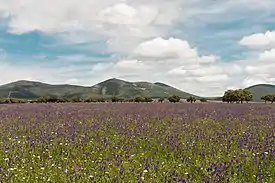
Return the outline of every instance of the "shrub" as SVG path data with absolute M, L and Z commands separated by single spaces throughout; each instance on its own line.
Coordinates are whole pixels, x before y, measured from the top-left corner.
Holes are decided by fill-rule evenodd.
M 202 99 L 201 97 L 200 102 L 207 102 L 207 99 L 203 98 Z
M 180 97 L 176 95 L 172 95 L 168 97 L 168 100 L 173 103 L 175 103 L 180 101 Z

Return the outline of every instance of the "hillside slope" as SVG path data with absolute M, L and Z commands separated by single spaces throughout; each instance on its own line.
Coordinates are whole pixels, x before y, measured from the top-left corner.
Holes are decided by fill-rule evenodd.
M 253 94 L 253 100 L 256 101 L 262 101 L 261 98 L 263 96 L 269 94 L 275 94 L 275 85 L 267 84 L 257 84 L 259 85 L 255 85 L 247 88 L 245 89 L 249 91 Z
M 39 82 L 29 81 L 22 80 L 4 85 L 0 86 L 0 98 L 7 98 L 10 93 L 10 97 L 14 98 L 29 99 L 33 99 L 38 98 L 44 96 L 52 96 L 65 97 L 69 98 L 76 97 L 86 98 L 93 97 L 101 97 L 110 98 L 114 96 L 125 98 L 133 98 L 137 96 L 144 96 L 155 98 L 166 97 L 173 94 L 179 95 L 182 98 L 186 98 L 190 96 L 190 95 L 195 96 L 162 83 L 136 82 L 130 82 L 118 79 L 113 78 L 99 83 L 93 86 L 89 87 L 80 86 L 72 85 L 53 85 Z
M 52 85 L 39 82 L 37 82 L 21 80 L 22 81 L 19 81 L 0 86 L 0 98 L 6 98 L 10 93 L 10 97 L 15 98 L 29 99 L 33 99 L 38 98 L 44 96 L 50 96 L 67 97 L 69 98 L 75 96 L 88 96 L 93 93 L 92 92 L 91 88 L 87 87 L 70 85 Z
M 108 97 L 113 96 L 121 97 L 126 98 L 133 98 L 137 96 L 140 96 L 156 98 L 166 97 L 173 94 L 179 95 L 182 98 L 186 98 L 190 96 L 190 95 L 194 96 L 194 95 L 187 93 L 167 85 L 160 83 L 138 82 L 130 82 L 118 79 L 113 78 L 97 84 L 98 85 L 92 86 L 94 92 L 95 90 L 97 94 Z

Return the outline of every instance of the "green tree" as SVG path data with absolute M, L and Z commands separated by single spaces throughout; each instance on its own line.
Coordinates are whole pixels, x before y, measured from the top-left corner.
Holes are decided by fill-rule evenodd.
M 160 98 L 159 97 L 158 102 L 162 102 L 161 103 L 166 99 L 162 98 Z
M 248 104 L 248 102 L 253 100 L 253 95 L 250 91 L 246 90 L 243 90 L 243 91 L 245 95 L 245 100 Z
M 176 95 L 172 95 L 167 98 L 169 101 L 170 102 L 175 103 L 180 101 L 180 97 Z
M 47 103 L 47 101 L 46 97 L 41 97 L 37 99 L 36 102 L 39 103 Z
M 145 98 L 138 96 L 139 97 L 135 97 L 134 102 L 141 103 L 139 102 L 144 102 L 145 100 Z
M 153 99 L 149 97 L 145 97 L 144 100 L 144 101 L 148 103 L 153 102 Z
M 229 90 L 225 91 L 225 92 L 222 98 L 223 103 L 224 102 L 231 103 L 233 102 L 233 97 L 234 99 L 233 94 L 233 90 Z
M 75 96 L 71 98 L 70 101 L 74 103 L 82 102 L 81 98 L 79 96 Z
M 105 98 L 101 97 L 102 98 L 98 98 L 97 101 L 98 102 L 104 103 L 106 101 Z
M 196 98 L 193 96 L 189 96 L 191 97 L 187 98 L 187 102 L 193 103 L 196 102 Z
M 127 102 L 131 102 L 131 103 L 136 101 L 134 100 L 136 99 L 128 99 Z
M 262 96 L 261 99 L 262 100 L 266 101 L 265 102 L 266 104 L 268 100 L 269 102 L 267 95 L 266 96 Z
M 119 98 L 115 96 L 113 97 L 112 97 L 111 101 L 114 103 L 119 102 Z
M 200 98 L 200 102 L 207 102 L 207 99 L 205 98 Z
M 269 103 L 270 101 L 272 105 L 275 101 L 275 95 L 273 94 L 269 94 L 265 96 L 262 96 L 261 99 L 265 101 L 266 104 L 268 100 Z
M 238 89 L 236 90 L 229 90 L 225 91 L 225 92 L 222 98 L 223 102 L 234 103 L 232 102 L 243 103 L 243 101 L 249 102 L 250 101 L 254 98 L 253 97 L 252 93 L 247 90 Z

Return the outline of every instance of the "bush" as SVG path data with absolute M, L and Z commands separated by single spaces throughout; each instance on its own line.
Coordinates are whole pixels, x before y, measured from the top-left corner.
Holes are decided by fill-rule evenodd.
M 176 95 L 172 95 L 168 97 L 168 100 L 173 103 L 175 103 L 180 101 L 180 97 Z
M 142 97 L 137 97 L 133 100 L 138 103 L 140 102 L 144 102 L 146 100 Z
M 113 102 L 123 102 L 125 100 L 122 98 L 114 97 L 110 100 Z
M 161 103 L 166 99 L 162 98 L 160 98 L 159 97 L 158 102 L 162 102 Z
M 98 98 L 97 101 L 98 102 L 103 102 L 101 103 L 105 102 L 105 100 L 102 96 L 102 98 Z
M 202 99 L 201 97 L 200 102 L 207 102 L 207 99 L 203 98 Z
M 145 97 L 144 100 L 145 102 L 150 103 L 148 102 L 153 102 L 153 99 L 149 97 Z
M 196 102 L 196 98 L 192 96 L 191 95 L 188 99 L 187 97 L 187 102 L 194 103 L 192 102 Z

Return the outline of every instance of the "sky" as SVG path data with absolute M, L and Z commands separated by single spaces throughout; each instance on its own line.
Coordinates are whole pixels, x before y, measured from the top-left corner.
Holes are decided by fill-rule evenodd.
M 0 0 L 0 85 L 19 80 L 28 80 L 44 82 L 52 84 L 73 84 L 90 86 L 107 79 L 116 78 L 132 81 L 162 82 L 188 92 L 202 96 L 215 96 L 222 95 L 225 90 L 243 88 L 257 84 L 275 84 L 275 0 L 269 0 L 165 0 L 65 0 Z

